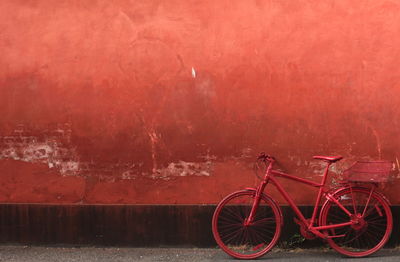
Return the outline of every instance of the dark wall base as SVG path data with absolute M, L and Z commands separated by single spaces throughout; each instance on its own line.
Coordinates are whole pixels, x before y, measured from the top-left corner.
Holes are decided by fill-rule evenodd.
M 215 206 L 209 205 L 200 206 L 196 205 L 111 205 L 52 205 L 30 204 L 0 204 L 0 243 L 36 244 L 52 244 L 118 246 L 134 246 L 138 247 L 151 246 L 186 246 L 209 247 L 216 246 L 211 230 L 211 219 Z M 298 227 L 293 221 L 293 211 L 287 207 L 283 207 L 284 217 L 285 222 L 280 244 L 285 247 L 322 245 L 322 241 L 318 240 L 308 241 L 300 241 Z M 400 206 L 393 206 L 394 228 L 388 246 L 398 245 L 400 241 Z M 300 207 L 307 216 L 311 216 L 312 207 Z

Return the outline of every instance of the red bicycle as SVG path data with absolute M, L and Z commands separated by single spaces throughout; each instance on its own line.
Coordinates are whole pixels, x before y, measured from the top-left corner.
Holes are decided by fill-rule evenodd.
M 222 250 L 233 257 L 241 259 L 252 259 L 262 256 L 272 249 L 279 239 L 283 222 L 282 212 L 278 204 L 269 195 L 264 193 L 264 189 L 269 182 L 273 184 L 286 200 L 297 216 L 294 221 L 300 225 L 300 231 L 303 236 L 308 239 L 319 237 L 327 241 L 332 248 L 344 255 L 352 257 L 362 257 L 370 255 L 382 248 L 389 238 L 392 230 L 392 215 L 388 200 L 380 193 L 376 189 L 377 182 L 386 182 L 392 167 L 391 161 L 356 162 L 346 173 L 347 178 L 339 189 L 332 191 L 325 188 L 328 172 L 330 165 L 342 159 L 341 156 L 330 157 L 322 156 L 314 156 L 314 159 L 325 161 L 327 165 L 320 183 L 290 175 L 272 168 L 276 160 L 271 156 L 263 154 L 257 159 L 265 164 L 266 170 L 260 185 L 256 188 L 250 188 L 232 193 L 224 198 L 218 205 L 214 213 L 212 221 L 212 229 L 215 240 Z M 296 181 L 319 189 L 311 219 L 306 219 L 300 210 L 275 177 L 280 177 Z M 326 199 L 320 209 L 321 198 Z M 365 186 L 366 181 L 371 186 Z M 316 216 L 320 208 L 319 217 Z M 363 181 L 364 185 L 358 183 Z

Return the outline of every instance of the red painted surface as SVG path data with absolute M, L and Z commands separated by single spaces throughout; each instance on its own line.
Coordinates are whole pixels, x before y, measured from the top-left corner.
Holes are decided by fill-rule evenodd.
M 400 56 L 400 4 L 395 1 L 369 1 L 362 4 L 355 1 L 52 1 L 0 1 L 0 132 L 1 202 L 80 203 L 140 203 L 144 204 L 215 203 L 230 191 L 256 184 L 250 165 L 258 152 L 265 151 L 277 157 L 286 171 L 319 180 L 321 162 L 312 159 L 312 155 L 343 155 L 345 159 L 337 163 L 333 170 L 336 174 L 357 159 L 387 159 L 397 162 L 400 130 L 400 70 L 398 63 Z M 287 184 L 289 190 L 298 196 L 298 203 L 310 204 L 314 196 L 295 185 Z M 398 181 L 384 189 L 393 203 L 399 204 Z

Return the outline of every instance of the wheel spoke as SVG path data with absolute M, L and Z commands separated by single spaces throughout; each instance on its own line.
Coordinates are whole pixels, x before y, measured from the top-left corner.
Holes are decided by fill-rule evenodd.
M 268 218 L 264 218 L 253 222 L 253 225 L 266 224 L 274 223 L 275 221 L 276 220 L 272 217 Z

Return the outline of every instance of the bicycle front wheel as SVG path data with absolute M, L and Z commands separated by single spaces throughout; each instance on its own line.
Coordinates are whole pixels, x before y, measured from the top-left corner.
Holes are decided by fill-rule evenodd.
M 393 224 L 392 219 L 392 214 L 388 203 L 379 193 L 373 192 L 368 188 L 354 187 L 341 190 L 334 195 L 341 205 L 347 209 L 351 213 L 351 217 L 341 208 L 337 204 L 332 201 L 328 202 L 321 211 L 321 215 L 320 226 L 344 223 L 351 221 L 357 221 L 356 224 L 346 226 L 328 230 L 325 233 L 331 237 L 326 240 L 332 248 L 344 255 L 352 257 L 364 257 L 373 254 L 383 247 L 389 238 L 391 233 Z
M 246 190 L 233 193 L 222 200 L 217 207 L 214 213 L 212 221 L 212 227 L 214 238 L 223 251 L 233 257 L 241 259 L 254 259 L 263 255 L 272 249 L 279 238 L 281 230 L 281 213 L 279 207 L 271 198 L 263 194 L 260 200 L 260 203 L 253 221 L 250 225 L 245 225 L 245 221 L 249 216 L 255 197 L 255 191 Z

